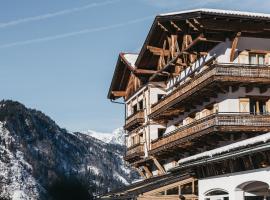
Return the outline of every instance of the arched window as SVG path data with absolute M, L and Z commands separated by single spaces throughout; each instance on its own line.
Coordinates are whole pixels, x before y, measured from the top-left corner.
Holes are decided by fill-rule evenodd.
M 236 190 L 240 190 L 244 192 L 244 197 L 242 197 L 246 200 L 266 200 L 270 199 L 270 193 L 269 186 L 267 183 L 259 181 L 249 181 L 244 183 L 243 183 L 236 187 Z
M 229 200 L 229 196 L 228 192 L 222 189 L 215 189 L 211 190 L 207 192 L 206 192 L 205 196 L 205 200 Z

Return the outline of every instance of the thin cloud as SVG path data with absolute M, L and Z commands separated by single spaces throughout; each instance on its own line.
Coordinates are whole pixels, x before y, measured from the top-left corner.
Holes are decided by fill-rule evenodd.
M 52 18 L 59 16 L 66 15 L 78 12 L 89 9 L 91 8 L 104 6 L 116 3 L 120 1 L 121 0 L 109 0 L 99 3 L 93 3 L 85 5 L 85 6 L 62 10 L 61 11 L 53 12 L 37 16 L 30 17 L 24 18 L 19 19 L 7 22 L 1 23 L 0 24 L 0 28 L 4 28 L 12 26 L 15 26 L 20 24 L 32 22 L 39 21 L 47 19 Z
M 205 1 L 197 0 L 191 0 L 193 1 L 187 0 L 169 0 L 171 1 L 165 0 L 140 0 L 150 5 L 162 8 L 172 9 L 179 8 L 180 10 L 184 10 L 198 7 L 205 6 L 209 4 L 221 2 L 223 0 L 203 0 Z
M 0 45 L 0 49 L 13 47 L 18 46 L 26 45 L 35 43 L 39 43 L 49 41 L 61 39 L 75 36 L 85 34 L 113 29 L 123 27 L 129 25 L 138 23 L 151 19 L 153 19 L 154 16 L 149 16 L 141 18 L 140 18 L 128 21 L 129 22 L 114 24 L 112 25 L 95 28 L 79 30 L 79 31 L 70 32 L 56 35 L 39 38 L 32 39 L 28 40 L 21 41 L 5 44 Z

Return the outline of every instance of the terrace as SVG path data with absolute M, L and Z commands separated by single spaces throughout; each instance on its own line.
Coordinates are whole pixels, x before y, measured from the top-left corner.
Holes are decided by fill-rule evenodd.
M 224 93 L 228 92 L 229 85 L 233 87 L 233 90 L 237 90 L 238 86 L 254 86 L 259 87 L 261 92 L 264 92 L 267 88 L 270 81 L 270 69 L 268 65 L 260 65 L 234 64 L 213 64 L 201 72 L 196 74 L 194 73 L 191 79 L 182 84 L 175 84 L 175 90 L 156 103 L 152 105 L 151 113 L 148 117 L 157 120 L 169 120 L 174 117 L 178 116 L 180 114 L 189 110 L 195 106 L 202 103 L 202 101 L 205 101 L 211 97 L 217 97 L 217 93 Z
M 178 147 L 182 144 L 195 138 L 200 137 L 207 134 L 212 133 L 218 132 L 220 134 L 231 132 L 259 133 L 265 133 L 270 131 L 270 114 L 261 115 L 257 115 L 245 113 L 216 113 L 195 121 L 185 126 L 183 126 L 167 134 L 162 137 L 152 141 L 151 146 L 150 155 L 158 154 L 162 152 L 170 151 Z

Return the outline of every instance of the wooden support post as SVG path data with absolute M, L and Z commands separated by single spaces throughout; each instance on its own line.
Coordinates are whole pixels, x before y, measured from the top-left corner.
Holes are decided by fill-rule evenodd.
M 146 177 L 149 178 L 153 176 L 151 172 L 148 168 L 147 166 L 142 166 L 146 174 Z
M 152 81 L 157 75 L 163 71 L 164 71 L 174 64 L 183 53 L 187 51 L 196 44 L 200 41 L 205 41 L 206 39 L 203 34 L 200 34 L 199 36 L 183 49 L 182 50 L 181 52 L 176 53 L 176 56 L 170 61 L 161 69 L 158 70 L 157 73 L 153 74 L 150 78 L 149 81 Z
M 241 36 L 241 32 L 238 32 L 232 42 L 231 52 L 230 57 L 230 62 L 233 62 L 235 57 L 235 51 L 238 44 L 239 38 Z
M 152 156 L 152 158 L 154 162 L 154 163 L 158 169 L 161 174 L 165 174 L 166 172 L 163 167 L 158 161 L 155 157 Z
M 136 168 L 136 169 L 142 178 L 143 177 L 145 180 L 147 178 L 145 174 L 138 168 Z
M 157 47 L 152 46 L 148 45 L 147 48 L 149 51 L 155 55 L 162 56 L 162 55 L 167 56 L 171 53 L 170 52 L 169 50 L 164 50 L 163 48 Z
M 192 194 L 195 194 L 195 181 L 193 179 L 192 184 Z

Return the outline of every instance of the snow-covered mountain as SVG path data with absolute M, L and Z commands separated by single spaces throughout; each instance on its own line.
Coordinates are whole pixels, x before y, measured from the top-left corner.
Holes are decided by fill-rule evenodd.
M 112 133 L 96 132 L 98 131 L 89 130 L 82 132 L 82 133 L 93 137 L 104 142 L 109 144 L 113 144 L 124 145 L 125 143 L 125 133 L 123 128 L 117 128 L 119 129 L 115 129 Z
M 124 165 L 123 156 L 126 147 L 116 144 L 121 140 L 117 137 L 113 137 L 106 143 L 91 136 L 91 134 L 79 133 L 70 133 L 64 129 L 60 128 L 55 122 L 41 112 L 36 110 L 26 108 L 25 106 L 17 102 L 11 101 L 0 101 L 0 199 L 24 200 L 45 199 L 50 199 L 50 195 L 49 190 L 54 181 L 67 177 L 75 177 L 87 183 L 87 187 L 95 194 L 114 189 L 130 183 L 137 175 L 129 168 Z

